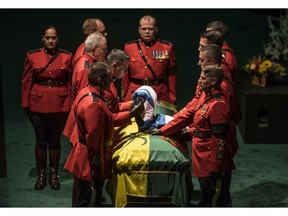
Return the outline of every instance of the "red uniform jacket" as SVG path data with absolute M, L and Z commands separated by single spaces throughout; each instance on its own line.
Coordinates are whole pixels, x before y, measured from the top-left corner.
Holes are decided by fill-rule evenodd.
M 213 173 L 218 173 L 227 172 L 235 169 L 228 133 L 219 133 L 218 128 L 221 128 L 221 125 L 229 125 L 230 119 L 230 110 L 226 100 L 224 96 L 219 97 L 215 97 L 211 96 L 220 92 L 214 89 L 213 89 L 210 95 L 203 92 L 194 108 L 195 112 L 194 119 L 194 129 L 202 133 L 207 133 L 211 134 L 204 138 L 200 138 L 195 135 L 192 141 L 192 165 L 193 175 L 197 177 L 205 177 L 213 175 Z M 215 130 L 212 128 L 216 128 Z
M 83 42 L 83 44 L 82 42 L 78 48 L 75 53 L 72 61 L 73 67 L 75 67 L 79 59 L 84 55 L 85 51 L 85 42 Z
M 226 66 L 222 64 L 221 66 L 225 72 L 224 73 L 224 78 L 221 84 L 221 89 L 226 99 L 229 106 L 231 117 L 230 116 L 229 131 L 230 143 L 231 143 L 233 155 L 237 153 L 238 146 L 236 125 L 240 122 L 241 118 L 241 111 L 239 102 L 236 94 L 235 89 L 233 82 L 230 77 L 229 74 L 227 66 Z M 196 93 L 194 94 L 198 95 L 202 93 L 200 93 L 199 84 L 196 89 Z M 190 129 L 190 135 L 192 135 L 194 129 Z M 193 125 L 192 123 L 189 127 L 190 127 L 194 126 Z
M 88 72 L 90 65 L 92 65 L 95 60 L 90 56 L 85 53 L 86 54 L 82 55 L 76 64 L 73 71 L 72 80 L 73 96 L 76 98 L 77 95 L 80 90 L 87 86 L 88 82 Z
M 103 98 L 99 96 L 101 91 L 89 85 L 80 92 L 75 100 L 75 104 L 73 112 L 76 117 L 77 132 L 79 139 L 73 147 L 69 155 L 64 168 L 79 178 L 90 181 L 92 180 L 92 172 L 94 172 L 94 179 L 105 179 L 111 177 L 112 167 L 112 155 L 114 128 L 112 117 L 112 114 L 108 108 Z M 97 93 L 97 98 L 91 95 L 83 96 L 90 92 Z
M 198 100 L 193 102 L 193 104 L 187 105 L 178 116 L 160 129 L 164 136 L 168 136 L 179 131 L 193 122 L 193 130 L 211 133 L 211 125 L 218 125 L 225 124 L 229 127 L 230 117 L 230 110 L 225 97 L 221 96 L 221 100 L 215 98 L 207 99 L 212 96 L 206 96 L 206 93 L 202 93 Z M 235 168 L 235 166 L 232 157 L 232 148 L 228 134 L 216 134 L 212 133 L 209 137 L 202 139 L 194 136 L 192 143 L 192 165 L 193 175 L 197 177 L 202 177 L 211 176 L 213 172 L 226 172 Z M 213 95 L 219 91 L 213 90 Z
M 238 148 L 237 133 L 236 125 L 240 122 L 241 116 L 240 105 L 238 101 L 236 93 L 232 82 L 225 77 L 224 78 L 221 84 L 221 89 L 224 95 L 227 100 L 227 104 L 229 105 L 230 111 L 231 116 L 229 126 L 229 139 L 231 144 L 232 152 L 233 157 L 237 152 Z
M 43 69 L 53 55 L 47 54 L 45 48 L 41 48 L 39 49 L 30 51 L 27 54 L 24 65 L 24 72 L 22 76 L 22 108 L 28 108 L 34 112 L 44 113 L 67 112 L 71 107 L 72 102 L 71 99 L 71 83 L 70 79 L 72 72 L 72 54 L 67 51 L 62 49 L 58 49 L 59 53 L 60 52 L 56 59 L 43 71 Z M 57 86 L 53 85 L 57 82 Z
M 175 105 L 176 99 L 176 61 L 174 52 L 173 45 L 169 42 L 158 40 L 152 43 L 148 46 L 138 40 L 127 43 L 124 48 L 124 50 L 130 57 L 130 61 L 128 71 L 128 73 L 124 74 L 122 78 L 122 86 L 123 90 L 122 97 L 122 101 L 128 101 L 132 100 L 132 95 L 140 86 L 145 85 L 149 85 L 153 88 L 157 95 L 159 100 L 168 102 Z M 155 73 L 159 81 L 159 85 L 155 84 L 155 79 L 150 71 L 146 65 L 145 61 L 144 61 L 141 56 L 137 45 L 139 43 L 145 57 L 148 62 Z
M 117 91 L 114 82 L 111 82 L 110 86 L 110 90 L 106 90 L 104 93 L 104 97 L 106 101 L 106 103 L 113 114 L 113 121 L 115 126 L 120 126 L 122 125 L 131 123 L 130 108 L 131 110 L 131 101 L 125 102 L 119 102 Z
M 129 124 L 131 121 L 130 111 L 129 111 L 131 106 L 131 102 L 127 102 L 119 103 L 118 97 L 117 95 L 117 91 L 115 87 L 114 82 L 111 82 L 110 86 L 110 90 L 105 91 L 103 96 L 105 99 L 106 103 L 113 114 L 113 118 L 114 126 L 120 126 L 124 124 Z M 78 140 L 78 135 L 76 125 L 75 115 L 73 111 L 74 109 L 75 103 L 74 103 L 68 117 L 63 133 L 69 139 L 73 146 Z
M 222 48 L 223 54 L 225 59 L 228 64 L 228 66 L 231 71 L 232 79 L 235 84 L 236 84 L 238 79 L 237 78 L 237 63 L 236 58 L 234 52 L 226 41 L 224 41 L 223 44 Z

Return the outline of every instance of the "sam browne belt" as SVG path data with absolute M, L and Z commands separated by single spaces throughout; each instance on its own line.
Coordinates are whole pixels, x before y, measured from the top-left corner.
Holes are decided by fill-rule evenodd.
M 48 86 L 50 88 L 55 87 L 59 87 L 64 85 L 64 82 L 63 81 L 53 80 L 46 80 L 44 81 L 35 81 L 35 85 L 36 84 L 44 86 Z
M 152 80 L 154 79 L 139 79 L 131 78 L 132 83 L 139 85 L 147 85 L 149 86 L 154 85 L 158 86 L 160 84 L 164 83 L 164 79 Z
M 211 132 L 202 132 L 195 129 L 193 132 L 193 136 L 198 138 L 203 139 L 210 138 L 211 136 Z

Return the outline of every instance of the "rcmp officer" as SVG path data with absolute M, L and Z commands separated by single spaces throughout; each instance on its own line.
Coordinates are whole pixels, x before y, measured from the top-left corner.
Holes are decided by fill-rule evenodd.
M 211 21 L 206 27 L 206 31 L 209 31 L 214 30 L 218 31 L 222 34 L 223 38 L 223 40 L 222 53 L 225 59 L 226 60 L 230 70 L 232 71 L 233 82 L 236 84 L 237 82 L 237 62 L 235 54 L 233 50 L 227 41 L 228 27 L 221 21 Z
M 107 105 L 112 113 L 113 117 L 114 126 L 119 126 L 130 123 L 132 118 L 139 114 L 144 108 L 142 103 L 135 105 L 131 101 L 127 102 L 123 102 L 119 103 L 118 97 L 117 90 L 114 83 L 116 80 L 121 78 L 123 74 L 127 69 L 129 62 L 130 57 L 123 51 L 117 49 L 113 49 L 108 55 L 106 60 L 108 65 L 110 66 L 110 72 L 111 78 L 110 89 L 105 90 L 103 96 Z M 75 104 L 74 104 L 68 118 L 64 131 L 64 135 L 68 137 L 73 145 L 78 141 L 78 135 L 77 128 L 75 124 L 75 114 L 73 111 Z M 97 38 L 105 38 L 101 35 L 97 34 L 92 34 L 86 38 L 85 44 L 87 44 L 86 52 L 82 58 L 78 61 L 76 69 L 77 69 L 79 64 L 83 64 L 83 61 L 89 50 L 98 46 L 95 42 Z M 72 206 L 76 206 L 76 196 L 78 192 L 77 187 L 77 179 L 74 178 L 73 189 Z M 96 202 L 100 203 L 102 193 L 98 192 L 103 189 L 99 187 L 97 195 Z M 85 71 L 80 71 L 87 75 L 86 79 L 88 82 L 88 71 L 90 67 L 90 64 L 84 64 L 89 66 L 85 67 Z M 93 59 L 91 56 L 98 52 L 92 51 L 89 56 L 91 57 L 87 59 Z M 74 72 L 73 76 L 76 74 Z
M 96 62 L 104 62 L 107 52 L 107 40 L 102 34 L 96 33 L 92 33 L 86 38 L 85 43 L 85 52 L 80 58 L 76 64 L 74 68 L 72 78 L 73 100 L 75 99 L 80 91 L 87 86 L 89 82 L 88 79 L 88 72 L 91 65 Z M 68 117 L 63 133 L 68 138 L 73 146 L 78 140 L 78 136 L 76 123 L 75 118 L 75 114 L 73 111 L 74 104 Z M 74 176 L 73 186 L 72 207 L 77 206 L 78 186 L 78 179 Z M 96 194 L 100 194 L 99 192 Z
M 104 92 L 104 96 L 106 103 L 113 114 L 113 120 L 115 126 L 122 126 L 125 124 L 130 124 L 132 118 L 141 113 L 144 109 L 144 101 L 141 100 L 139 104 L 136 104 L 132 101 L 123 102 L 119 102 L 117 90 L 114 82 L 118 79 L 121 79 L 125 71 L 127 71 L 128 66 L 130 57 L 123 51 L 118 49 L 113 49 L 107 56 L 106 63 L 110 66 L 111 74 L 111 81 L 110 88 Z
M 52 189 L 56 190 L 60 189 L 60 184 L 58 178 L 58 168 L 61 151 L 60 146 L 60 138 L 67 119 L 68 113 L 71 107 L 71 85 L 72 63 L 72 53 L 62 49 L 57 49 L 57 44 L 59 39 L 57 31 L 54 26 L 49 26 L 45 28 L 42 38 L 45 47 L 28 52 L 24 65 L 24 72 L 22 76 L 22 108 L 24 113 L 29 115 L 29 119 L 33 126 L 35 132 L 36 138 L 35 154 L 38 174 L 35 186 L 35 190 L 40 190 L 44 188 L 46 184 L 47 145 L 49 148 L 49 165 L 50 169 L 49 176 L 49 183 Z
M 208 65 L 214 65 L 221 66 L 224 72 L 224 78 L 222 82 L 221 83 L 221 89 L 223 93 L 227 100 L 228 104 L 230 108 L 231 118 L 229 130 L 230 143 L 232 148 L 232 153 L 233 157 L 237 152 L 238 148 L 237 134 L 237 130 L 236 125 L 240 122 L 241 118 L 241 111 L 239 102 L 236 93 L 235 86 L 233 82 L 229 76 L 229 72 L 227 72 L 227 68 L 225 64 L 223 68 L 223 66 L 221 58 L 223 59 L 221 52 L 221 48 L 214 44 L 208 44 L 208 45 L 201 48 L 199 54 L 199 60 L 198 64 L 201 68 L 201 69 Z M 198 86 L 197 90 L 200 91 L 200 86 Z
M 85 52 L 80 58 L 75 66 L 74 70 L 73 71 L 72 82 L 73 92 L 73 96 L 76 97 L 79 91 L 85 87 L 88 83 L 88 70 L 90 66 L 94 62 L 104 62 L 107 54 L 108 53 L 107 48 L 107 40 L 105 37 L 98 33 L 93 33 L 88 36 L 85 41 Z
M 88 75 L 89 85 L 80 91 L 76 98 L 71 112 L 74 113 L 76 120 L 78 138 L 71 151 L 65 164 L 64 168 L 73 174 L 78 178 L 77 184 L 79 193 L 76 206 L 81 207 L 87 207 L 89 204 L 99 206 L 101 200 L 91 201 L 96 197 L 98 193 L 102 191 L 102 187 L 105 179 L 111 177 L 112 167 L 112 158 L 114 127 L 112 114 L 105 102 L 104 98 L 102 97 L 104 91 L 110 88 L 110 69 L 108 65 L 102 62 L 95 62 L 89 69 Z M 96 191 L 96 196 L 91 192 Z
M 84 21 L 82 28 L 82 31 L 85 37 L 85 40 L 90 34 L 94 33 L 98 33 L 101 34 L 105 37 L 107 37 L 107 33 L 105 27 L 105 26 L 101 19 L 97 18 L 89 18 L 85 20 Z M 85 52 L 85 46 L 84 42 L 80 44 L 80 45 L 76 51 L 73 58 L 73 66 L 74 68 L 77 62 Z
M 231 206 L 230 187 L 232 172 L 235 168 L 233 157 L 231 150 L 231 145 L 229 145 L 228 127 L 230 119 L 230 110 L 226 100 L 221 91 L 220 86 L 224 76 L 224 73 L 222 68 L 215 65 L 210 65 L 203 68 L 200 77 L 199 82 L 202 92 L 196 102 L 189 106 L 178 115 L 178 117 L 172 120 L 160 129 L 154 129 L 151 134 L 160 134 L 167 136 L 174 134 L 193 122 L 192 157 L 192 166 L 193 176 L 198 177 L 202 194 L 201 206 L 208 207 L 224 207 Z
M 175 104 L 177 99 L 176 92 L 176 74 L 177 70 L 175 56 L 173 46 L 170 42 L 156 39 L 156 36 L 158 29 L 155 18 L 147 15 L 141 18 L 138 29 L 140 36 L 139 40 L 132 41 L 125 44 L 124 50 L 130 57 L 130 62 L 128 70 L 128 73 L 124 74 L 122 80 L 122 101 L 127 101 L 132 100 L 133 93 L 142 85 L 148 85 L 152 87 L 158 96 L 158 100 L 165 101 L 172 104 Z

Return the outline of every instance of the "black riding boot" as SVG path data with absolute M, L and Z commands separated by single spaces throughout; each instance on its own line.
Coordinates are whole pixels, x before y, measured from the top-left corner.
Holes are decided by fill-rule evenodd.
M 34 187 L 35 190 L 42 190 L 46 185 L 46 173 L 47 155 L 47 148 L 46 146 L 44 147 L 35 147 L 35 155 L 36 159 L 37 169 L 38 174 L 36 183 Z
M 60 188 L 60 184 L 58 178 L 59 178 L 58 173 L 58 169 L 60 157 L 61 151 L 60 147 L 50 147 L 49 150 L 49 162 L 50 166 L 49 179 L 49 184 L 53 190 L 59 190 Z

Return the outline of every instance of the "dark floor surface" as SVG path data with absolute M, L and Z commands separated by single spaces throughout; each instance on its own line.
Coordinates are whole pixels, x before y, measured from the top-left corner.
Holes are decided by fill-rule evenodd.
M 7 171 L 7 178 L 0 178 L 0 206 L 5 207 L 71 207 L 71 196 L 73 176 L 62 168 L 66 159 L 70 149 L 70 145 L 67 139 L 63 136 L 62 143 L 62 151 L 59 175 L 60 175 L 61 189 L 56 191 L 47 186 L 41 191 L 37 191 L 33 189 L 36 178 L 36 168 L 34 156 L 34 133 L 31 125 L 25 115 L 14 121 L 10 120 L 6 125 Z M 237 168 L 233 173 L 233 177 L 231 189 L 234 207 L 288 207 L 288 185 L 287 181 L 288 177 L 287 167 L 288 161 L 288 144 L 245 144 L 240 134 L 238 132 L 238 140 L 240 144 L 239 152 L 235 157 L 235 161 Z M 193 178 L 195 189 L 190 206 L 195 206 L 200 198 L 199 186 L 197 180 Z M 110 198 L 105 193 L 107 203 L 109 206 Z

